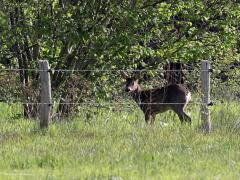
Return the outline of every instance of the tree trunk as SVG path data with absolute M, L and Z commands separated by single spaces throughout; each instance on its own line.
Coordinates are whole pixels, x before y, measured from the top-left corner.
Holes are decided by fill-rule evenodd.
M 167 80 L 168 84 L 183 84 L 184 82 L 184 75 L 182 71 L 182 63 L 176 62 L 177 63 L 171 62 L 169 62 L 165 67 L 164 69 L 166 70 L 164 74 L 164 78 Z
M 30 48 L 29 46 L 29 42 L 28 38 L 24 35 L 21 36 L 23 36 L 22 40 L 20 40 L 16 41 L 11 50 L 16 58 L 18 63 L 20 81 L 22 89 L 22 97 L 21 97 L 23 105 L 23 113 L 25 118 L 35 118 L 37 115 L 38 111 L 38 107 L 37 103 L 39 93 L 38 92 L 35 87 L 36 83 L 32 82 L 37 80 L 37 77 L 35 71 L 33 74 L 35 73 L 35 79 L 32 79 L 31 72 L 28 71 L 29 68 L 33 59 L 33 53 Z M 10 12 L 10 22 L 11 26 L 13 29 L 20 24 L 22 26 L 26 26 L 24 13 L 22 9 L 19 4 L 18 0 L 15 1 L 19 5 L 15 7 L 14 11 Z M 21 19 L 21 21 L 18 20 Z

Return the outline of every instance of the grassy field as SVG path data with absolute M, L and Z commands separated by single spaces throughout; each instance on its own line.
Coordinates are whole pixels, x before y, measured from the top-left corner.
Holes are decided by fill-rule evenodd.
M 239 102 L 233 102 L 230 104 L 222 104 L 211 107 L 212 115 L 212 122 L 213 130 L 211 134 L 207 135 L 203 133 L 199 130 L 199 107 L 192 105 L 189 106 L 188 111 L 193 119 L 193 123 L 191 127 L 187 125 L 181 126 L 176 116 L 171 112 L 159 115 L 154 125 L 145 125 L 143 118 L 143 114 L 138 111 L 120 112 L 101 110 L 97 113 L 91 113 L 91 116 L 86 121 L 86 116 L 81 115 L 71 120 L 53 123 L 49 129 L 44 131 L 39 131 L 37 121 L 21 119 L 18 115 L 20 109 L 15 105 L 11 107 L 0 103 L 0 179 L 240 179 L 240 106 Z M 160 121 L 168 122 L 168 126 L 162 128 Z

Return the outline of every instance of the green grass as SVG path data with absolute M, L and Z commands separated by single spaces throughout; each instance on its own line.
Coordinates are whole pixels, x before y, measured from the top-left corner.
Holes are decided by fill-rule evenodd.
M 38 123 L 33 120 L 26 120 L 17 115 L 20 113 L 20 107 L 15 105 L 11 106 L 0 104 L 1 111 L 0 118 L 0 178 L 3 179 L 240 179 L 240 106 L 239 102 L 233 102 L 230 104 L 224 104 L 211 107 L 212 122 L 213 130 L 211 134 L 203 134 L 199 128 L 199 107 L 191 105 L 188 109 L 193 119 L 193 123 L 191 127 L 187 125 L 180 125 L 176 116 L 171 112 L 159 115 L 154 125 L 145 125 L 141 111 L 118 112 L 103 110 L 91 113 L 86 121 L 86 112 L 71 120 L 53 123 L 48 130 L 42 131 L 38 130 Z M 170 124 L 166 127 L 161 127 L 160 120 Z

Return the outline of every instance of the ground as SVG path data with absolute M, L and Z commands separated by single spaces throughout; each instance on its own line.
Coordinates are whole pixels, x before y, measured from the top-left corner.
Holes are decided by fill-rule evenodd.
M 48 130 L 39 130 L 37 120 L 29 120 L 23 119 L 17 114 L 21 111 L 14 105 L 0 104 L 1 111 L 0 118 L 0 178 L 5 179 L 121 179 L 240 179 L 240 106 L 239 102 L 219 104 L 211 107 L 212 127 L 212 132 L 208 134 L 203 133 L 199 127 L 199 107 L 196 105 L 190 105 L 187 110 L 191 115 L 193 122 L 192 126 L 184 125 L 180 125 L 179 121 L 175 115 L 171 112 L 158 115 L 154 125 L 145 125 L 143 115 L 139 110 L 125 112 L 109 111 L 104 109 L 94 113 L 87 119 L 82 113 L 72 119 L 65 121 L 52 123 Z M 162 128 L 161 121 L 168 123 L 168 126 Z

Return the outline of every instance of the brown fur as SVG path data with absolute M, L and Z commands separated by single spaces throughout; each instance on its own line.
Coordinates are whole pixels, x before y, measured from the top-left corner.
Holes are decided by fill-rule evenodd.
M 188 102 L 190 97 L 190 92 L 187 88 L 180 84 L 174 84 L 166 86 L 161 88 L 142 90 L 139 84 L 138 85 L 139 78 L 135 76 L 131 78 L 127 78 L 126 86 L 126 90 L 130 92 L 131 95 L 136 102 L 144 113 L 145 115 L 145 121 L 148 123 L 153 123 L 155 119 L 155 117 L 158 113 L 162 113 L 168 110 L 173 110 L 178 116 L 181 122 L 185 121 L 189 123 L 191 123 L 191 119 L 184 111 L 184 109 Z

